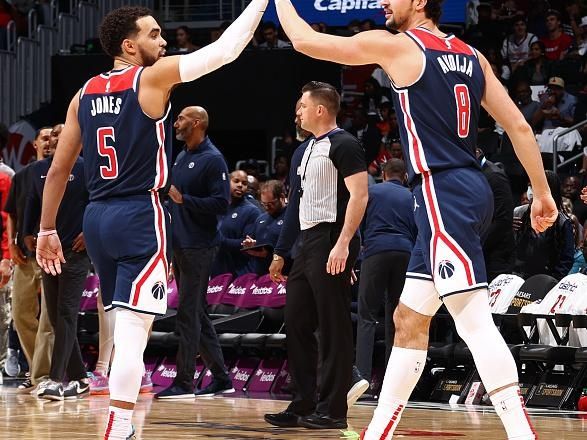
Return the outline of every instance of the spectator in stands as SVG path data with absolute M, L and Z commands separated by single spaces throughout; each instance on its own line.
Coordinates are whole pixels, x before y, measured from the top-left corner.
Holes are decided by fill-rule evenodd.
M 244 239 L 253 233 L 255 221 L 261 213 L 260 209 L 245 198 L 248 187 L 247 174 L 240 169 L 231 173 L 230 178 L 230 189 L 231 201 L 226 214 L 221 217 L 219 225 L 220 243 L 220 248 L 213 265 L 212 276 L 228 273 L 238 276 L 250 272 L 250 258 L 240 251 Z
M 185 107 L 178 116 L 174 125 L 177 139 L 185 142 L 185 148 L 177 157 L 171 173 L 172 181 L 169 191 L 171 202 L 174 273 L 179 287 L 179 303 L 177 312 L 176 325 L 179 340 L 176 358 L 177 374 L 171 386 L 155 395 L 159 399 L 190 398 L 194 396 L 193 382 L 196 356 L 199 352 L 215 378 L 206 389 L 196 391 L 195 396 L 207 396 L 222 393 L 234 392 L 231 381 L 226 371 L 222 352 L 215 329 L 207 312 L 206 293 L 212 265 L 218 249 L 218 217 L 227 212 L 229 200 L 228 168 L 222 154 L 207 136 L 209 117 L 205 109 L 199 106 Z
M 370 30 L 373 30 L 377 28 L 375 21 L 371 19 L 364 19 L 361 23 L 360 27 L 361 31 L 362 32 Z
M 352 124 L 352 128 L 348 131 L 352 134 L 359 140 L 365 152 L 365 158 L 368 164 L 372 162 L 377 156 L 380 150 L 381 140 L 381 135 L 376 125 L 375 118 L 369 119 L 366 109 L 360 108 L 355 110 Z
M 275 180 L 270 180 L 262 184 L 260 189 L 261 199 L 261 204 L 266 212 L 262 214 L 256 219 L 254 229 L 251 235 L 246 237 L 242 243 L 243 251 L 252 258 L 252 271 L 260 275 L 267 274 L 272 260 L 273 251 L 275 247 L 284 221 L 284 217 L 286 213 L 286 196 L 282 182 Z
M 382 103 L 390 101 L 387 97 L 383 95 L 380 84 L 376 79 L 369 77 L 364 84 L 364 93 L 361 104 L 364 110 L 366 110 L 369 117 L 375 117 L 379 120 L 379 108 Z
M 355 364 L 363 378 L 370 382 L 372 369 L 372 361 L 376 327 L 379 320 L 381 305 L 385 305 L 385 330 L 386 364 L 391 352 L 395 331 L 393 320 L 393 313 L 398 303 L 404 284 L 407 267 L 417 234 L 417 229 L 414 217 L 414 202 L 412 194 L 405 186 L 407 179 L 405 163 L 399 159 L 390 159 L 383 167 L 383 183 L 369 186 L 369 198 L 363 223 L 363 246 L 358 298 L 358 315 Z
M 545 44 L 541 41 L 536 41 L 531 44 L 528 59 L 520 66 L 516 70 L 514 79 L 527 81 L 531 86 L 538 85 L 545 85 L 551 75 L 552 67 L 552 62 L 546 57 Z
M 538 114 L 538 122 L 543 122 L 543 130 L 559 127 L 568 127 L 573 125 L 577 98 L 565 91 L 565 83 L 563 79 L 559 77 L 551 77 L 548 82 L 548 87 L 545 93 L 541 94 L 541 106 L 542 112 Z
M 514 222 L 516 229 L 514 233 L 515 241 L 515 252 L 514 273 L 520 274 L 524 279 L 537 274 L 547 274 L 559 280 L 567 275 L 573 264 L 574 240 L 571 221 L 562 211 L 562 200 L 559 177 L 551 171 L 547 169 L 546 176 L 550 189 L 559 211 L 558 219 L 551 228 L 539 234 L 532 230 L 530 223 L 530 205 L 524 205 L 514 209 L 514 218 L 520 220 Z M 530 203 L 532 204 L 531 187 L 528 187 Z
M 483 52 L 490 64 L 497 78 L 504 84 L 505 84 L 510 80 L 511 76 L 511 69 L 508 63 L 505 63 L 498 49 L 493 47 L 489 47 Z
M 562 197 L 570 201 L 572 208 L 572 213 L 576 215 L 579 220 L 581 225 L 583 225 L 587 219 L 587 206 L 583 204 L 579 197 L 581 189 L 582 181 L 580 176 L 571 175 L 566 177 L 563 181 L 561 188 Z
M 384 137 L 388 136 L 392 131 L 392 137 L 397 137 L 394 135 L 398 133 L 397 116 L 391 102 L 387 101 L 381 103 L 378 108 L 380 120 L 376 125 L 380 133 Z
M 579 55 L 582 56 L 586 55 L 587 51 L 587 16 L 583 16 L 578 24 L 576 36 L 576 41 L 575 43 L 578 49 Z
M 370 175 L 377 177 L 381 175 L 385 163 L 392 159 L 403 159 L 403 153 L 400 138 L 395 138 L 391 139 L 388 137 L 384 137 L 382 142 L 380 151 L 376 158 L 369 164 L 368 169 Z
M 176 31 L 176 45 L 169 50 L 172 51 L 186 53 L 192 52 L 201 48 L 192 42 L 192 37 L 191 30 L 186 26 L 179 26 Z
M 492 14 L 492 7 L 490 3 L 479 3 L 477 7 L 477 12 L 478 16 L 477 23 L 469 27 L 469 29 L 465 32 L 464 39 L 466 41 L 477 49 L 484 53 L 489 47 L 496 48 L 503 39 L 500 28 L 493 19 Z
M 9 138 L 10 134 L 6 125 L 0 123 L 0 173 L 6 174 L 11 180 L 15 173 L 15 172 L 12 168 L 5 164 L 2 155 L 8 143 Z M 4 224 L 4 228 L 6 228 L 6 220 L 4 217 L 6 213 L 2 212 L 3 220 Z M 2 204 L 6 203 L 6 198 L 3 199 Z
M 42 295 L 40 306 L 38 294 L 41 287 L 41 271 L 32 252 L 34 249 L 32 241 L 26 246 L 23 233 L 26 202 L 32 181 L 30 164 L 20 170 L 14 175 L 9 195 L 4 208 L 8 216 L 7 226 L 10 256 L 15 265 L 13 280 L 12 303 L 12 314 L 15 328 L 17 332 L 30 369 L 30 376 L 18 388 L 18 392 L 29 392 L 48 378 L 50 370 L 50 362 L 53 349 L 53 330 L 51 326 L 44 297 Z M 51 141 L 51 135 L 52 127 L 42 127 L 37 133 L 33 145 L 37 152 L 37 158 L 42 159 L 52 155 L 54 148 Z
M 585 241 L 584 236 L 584 231 L 578 219 L 574 214 L 570 216 L 573 228 L 574 244 L 575 244 L 574 249 L 573 265 L 569 273 L 570 274 L 577 273 L 583 270 L 587 267 L 587 263 L 583 254 Z
M 262 206 L 259 200 L 260 198 L 260 184 L 259 179 L 252 175 L 247 175 L 247 180 L 248 184 L 247 186 L 247 190 L 244 197 L 248 201 L 257 207 L 260 211 L 264 211 L 263 210 Z
M 262 30 L 264 42 L 258 45 L 259 49 L 276 49 L 291 48 L 291 43 L 284 41 L 279 38 L 278 32 L 275 23 L 269 21 L 262 24 Z
M 259 164 L 257 160 L 252 158 L 249 158 L 240 165 L 239 170 L 240 170 L 244 171 L 247 175 L 252 176 L 253 176 L 258 179 L 260 178 L 260 168 Z
M 283 155 L 279 155 L 275 157 L 274 164 L 274 173 L 271 179 L 279 181 L 282 183 L 284 192 L 286 195 L 289 191 L 289 161 L 287 156 Z
M 83 217 L 89 198 L 84 175 L 84 162 L 82 158 L 78 158 L 73 166 L 56 219 L 56 229 L 60 237 L 66 262 L 62 267 L 61 273 L 53 275 L 42 272 L 43 292 L 48 315 L 54 331 L 55 341 L 52 352 L 49 380 L 39 386 L 38 397 L 53 400 L 73 399 L 89 394 L 89 384 L 77 337 L 77 321 L 84 285 L 90 266 L 90 261 L 86 251 L 82 228 Z M 53 159 L 52 155 L 30 165 L 31 186 L 28 195 L 25 214 L 23 232 L 26 241 L 38 233 L 45 179 Z M 55 149 L 64 124 L 59 124 L 51 131 L 51 141 Z M 64 384 L 66 376 L 69 382 Z
M 513 214 L 514 206 L 513 197 L 509 180 L 504 170 L 492 162 L 486 159 L 482 150 L 477 147 L 476 154 L 484 174 L 493 193 L 494 209 L 492 221 L 483 245 L 483 250 L 487 274 L 488 284 L 500 274 L 512 272 L 513 266 L 514 239 L 513 232 Z
M 530 50 L 530 45 L 534 42 L 538 40 L 537 36 L 527 31 L 527 26 L 525 17 L 522 15 L 518 15 L 512 20 L 513 28 L 513 32 L 503 42 L 501 50 L 501 55 L 503 60 L 508 63 L 513 73 L 528 59 Z
M 573 42 L 573 38 L 567 34 L 563 32 L 561 21 L 561 16 L 559 12 L 551 9 L 546 14 L 546 26 L 548 34 L 541 39 L 541 40 L 545 46 L 546 58 L 552 61 L 562 60 Z
M 526 120 L 535 132 L 540 124 L 540 120 L 541 106 L 539 102 L 532 99 L 532 91 L 528 82 L 521 80 L 513 87 L 513 99 Z
M 10 190 L 11 180 L 11 176 L 0 169 L 0 206 L 1 212 L 0 235 L 0 337 L 0 368 L 4 365 L 8 351 L 8 337 L 11 319 L 10 306 L 10 301 L 11 289 L 8 283 L 12 275 L 13 268 L 8 247 L 7 224 L 7 216 L 4 211 L 4 207 Z M 2 139 L 0 139 L 1 146 Z

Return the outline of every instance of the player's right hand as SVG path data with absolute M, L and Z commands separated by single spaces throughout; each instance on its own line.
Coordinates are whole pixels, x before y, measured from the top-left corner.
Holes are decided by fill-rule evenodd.
M 277 283 L 285 281 L 286 277 L 283 276 L 282 272 L 285 262 L 283 258 L 275 260 L 275 258 L 271 263 L 269 270 L 270 277 L 272 281 Z
M 64 257 L 60 240 L 57 234 L 51 234 L 53 235 L 39 236 L 37 240 L 37 246 L 36 259 L 41 268 L 47 273 L 55 276 L 61 273 L 61 263 L 65 263 Z
M 539 196 L 534 194 L 531 206 L 531 227 L 538 233 L 543 232 L 555 223 L 558 217 L 558 210 L 554 201 L 550 193 Z
M 18 245 L 14 243 L 9 244 L 9 250 L 10 256 L 13 262 L 17 265 L 22 265 L 27 263 L 27 259 Z

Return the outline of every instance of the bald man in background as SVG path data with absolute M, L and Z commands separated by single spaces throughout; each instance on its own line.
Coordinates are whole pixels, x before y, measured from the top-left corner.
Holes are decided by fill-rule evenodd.
M 179 289 L 179 302 L 176 325 L 179 341 L 177 356 L 177 374 L 172 385 L 154 396 L 159 399 L 171 399 L 194 398 L 193 381 L 196 355 L 200 352 L 204 361 L 213 374 L 214 380 L 207 388 L 195 392 L 196 397 L 235 392 L 227 373 L 221 348 L 213 325 L 207 313 L 206 292 L 212 264 L 218 249 L 217 217 L 226 213 L 229 204 L 230 194 L 227 165 L 222 154 L 213 144 L 207 136 L 209 121 L 205 108 L 194 106 L 183 109 L 174 124 L 177 139 L 185 142 L 185 148 L 177 157 L 172 170 L 172 184 L 169 191 L 171 202 L 174 271 Z

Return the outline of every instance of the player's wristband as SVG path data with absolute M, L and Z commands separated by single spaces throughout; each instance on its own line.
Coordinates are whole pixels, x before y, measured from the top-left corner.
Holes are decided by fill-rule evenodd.
M 54 229 L 50 230 L 43 230 L 38 233 L 38 237 L 48 236 L 52 235 L 56 235 L 57 233 L 58 232 Z

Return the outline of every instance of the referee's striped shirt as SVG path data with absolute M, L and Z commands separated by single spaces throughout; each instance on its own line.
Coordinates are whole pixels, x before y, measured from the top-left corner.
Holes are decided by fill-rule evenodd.
M 358 140 L 344 129 L 337 128 L 318 138 L 311 139 L 305 150 L 298 173 L 301 179 L 301 194 L 299 210 L 300 230 L 307 230 L 321 223 L 334 223 L 343 224 L 350 195 L 344 182 L 345 178 L 357 173 L 366 171 L 364 151 Z

